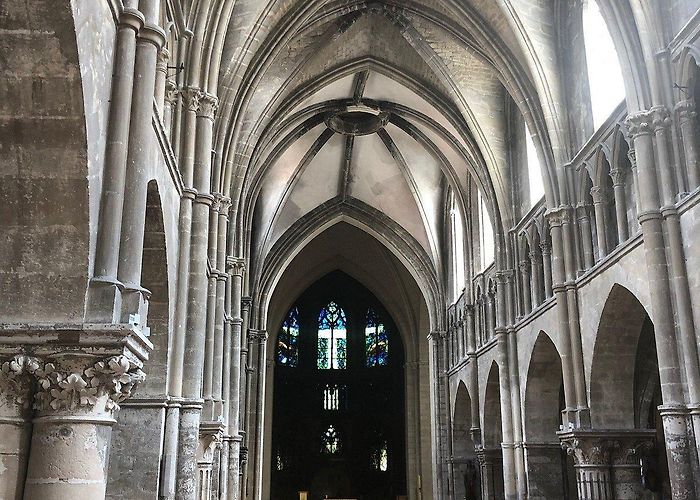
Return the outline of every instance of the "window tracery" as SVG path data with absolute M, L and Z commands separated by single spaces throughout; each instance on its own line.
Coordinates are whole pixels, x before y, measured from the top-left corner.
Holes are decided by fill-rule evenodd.
M 295 306 L 289 312 L 281 327 L 278 335 L 277 348 L 277 362 L 281 365 L 292 367 L 297 367 L 299 358 L 298 348 L 299 328 L 299 314 L 298 310 Z
M 388 362 L 389 344 L 388 333 L 384 325 L 374 310 L 371 308 L 367 310 L 366 320 L 365 335 L 366 367 L 386 366 Z
M 327 306 L 321 309 L 318 321 L 318 338 L 317 367 L 320 369 L 345 369 L 347 366 L 347 341 L 346 318 L 344 311 L 335 302 L 331 301 Z

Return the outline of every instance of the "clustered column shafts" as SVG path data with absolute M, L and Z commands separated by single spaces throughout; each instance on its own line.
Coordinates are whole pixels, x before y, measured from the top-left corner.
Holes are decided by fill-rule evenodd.
M 177 490 L 178 498 L 194 500 L 197 492 L 197 471 L 196 454 L 198 446 L 202 407 L 201 393 L 202 389 L 207 315 L 206 309 L 208 284 L 207 271 L 207 261 L 210 209 L 214 199 L 210 193 L 212 128 L 217 102 L 216 97 L 202 92 L 200 97 L 197 118 L 194 166 L 193 187 L 196 191 L 192 212 L 192 221 L 188 291 L 186 336 L 182 378 L 182 395 L 186 400 L 181 409 L 180 419 Z
M 155 85 L 155 72 L 158 54 L 165 41 L 165 34 L 161 28 L 154 24 L 157 18 L 157 7 L 150 6 L 148 2 L 144 2 L 146 22 L 138 34 L 134 72 L 134 87 L 132 101 L 127 160 L 124 204 L 123 208 L 119 254 L 118 279 L 123 284 L 121 322 L 129 322 L 135 314 L 138 322 L 145 320 L 148 292 L 141 287 L 142 254 L 145 230 L 144 217 L 146 210 L 146 196 L 152 147 L 151 134 Z
M 122 213 L 124 198 L 131 104 L 133 92 L 134 72 L 137 35 L 145 21 L 143 14 L 134 8 L 124 8 L 120 16 L 117 32 L 113 69 L 111 99 L 105 155 L 102 192 L 97 233 L 94 274 L 89 284 L 87 318 L 94 321 L 117 322 L 119 318 L 121 285 L 117 280 Z
M 639 206 L 639 220 L 642 230 L 650 290 L 663 403 L 661 414 L 663 422 L 672 492 L 675 498 L 687 499 L 695 497 L 692 477 L 689 432 L 686 419 L 686 414 L 675 328 L 662 222 L 660 190 L 656 174 L 653 121 L 653 112 L 643 112 L 627 118 L 635 152 Z

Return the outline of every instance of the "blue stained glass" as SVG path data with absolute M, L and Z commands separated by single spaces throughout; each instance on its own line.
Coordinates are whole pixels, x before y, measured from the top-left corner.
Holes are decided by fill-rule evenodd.
M 326 338 L 318 338 L 318 352 L 317 365 L 319 369 L 328 369 L 330 368 L 329 346 L 329 340 Z
M 367 312 L 365 334 L 366 363 L 368 367 L 385 366 L 388 364 L 388 356 L 389 344 L 387 331 L 374 310 L 370 308 Z
M 320 369 L 345 369 L 347 365 L 347 342 L 346 319 L 344 311 L 334 302 L 330 302 L 326 307 L 322 308 L 319 314 L 318 325 L 318 356 L 317 367 Z
M 292 367 L 298 366 L 298 348 L 299 326 L 298 309 L 295 307 L 290 310 L 284 322 L 281 327 L 278 335 L 277 348 L 277 360 L 279 364 Z

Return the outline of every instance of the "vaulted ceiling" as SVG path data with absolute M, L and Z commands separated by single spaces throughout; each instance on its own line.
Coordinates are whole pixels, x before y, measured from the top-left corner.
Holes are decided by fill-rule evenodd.
M 509 105 L 523 113 L 532 131 L 541 136 L 543 161 L 547 162 L 556 142 L 557 103 L 561 101 L 557 88 L 553 0 L 475 0 L 267 2 L 238 0 L 226 40 L 220 78 L 221 110 L 216 132 L 216 146 L 225 166 L 222 182 L 231 185 L 234 199 L 240 194 L 239 219 L 254 229 L 238 243 L 253 260 L 263 260 L 293 225 L 326 204 L 354 199 L 393 219 L 430 258 L 437 275 L 442 268 L 441 240 L 444 229 L 447 191 L 455 193 L 459 209 L 466 212 L 466 197 L 472 183 L 483 193 L 493 218 L 506 226 L 514 222 L 511 211 L 507 115 Z

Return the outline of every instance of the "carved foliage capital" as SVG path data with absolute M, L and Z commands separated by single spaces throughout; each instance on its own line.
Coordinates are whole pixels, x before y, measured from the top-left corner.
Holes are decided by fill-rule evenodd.
M 648 111 L 644 111 L 629 116 L 625 121 L 629 131 L 630 137 L 634 139 L 639 136 L 644 135 L 648 135 L 652 133 L 652 128 L 654 120 L 653 112 Z
M 681 101 L 676 104 L 675 109 L 681 123 L 696 119 L 697 113 L 695 102 L 691 99 L 687 99 Z
M 544 214 L 549 223 L 551 227 L 558 226 L 570 222 L 570 208 L 566 206 L 561 206 L 549 210 Z
M 625 179 L 626 174 L 624 170 L 620 168 L 614 168 L 610 170 L 610 176 L 613 182 L 613 186 L 617 186 L 624 185 Z
M 226 263 L 227 261 L 227 270 L 231 275 L 236 276 L 243 276 L 245 269 L 245 260 L 240 258 L 232 257 L 228 257 Z
M 146 379 L 144 372 L 125 355 L 114 356 L 95 362 L 93 357 L 86 363 L 72 359 L 70 363 L 63 363 L 58 360 L 41 360 L 35 357 L 18 355 L 0 365 L 0 388 L 4 392 L 8 389 L 20 389 L 25 387 L 19 384 L 27 382 L 34 387 L 33 408 L 39 411 L 69 411 L 81 409 L 91 410 L 99 405 L 104 405 L 104 409 L 108 411 L 118 410 L 120 402 L 128 398 L 139 383 Z M 31 391 L 17 392 L 16 399 L 17 404 L 28 406 Z
M 195 88 L 191 87 L 186 87 L 181 90 L 180 93 L 182 97 L 184 106 L 188 111 L 196 113 L 198 112 L 200 105 L 200 100 L 202 92 Z
M 603 188 L 598 186 L 594 186 L 596 187 L 591 188 L 590 193 L 593 200 L 594 204 L 603 204 L 607 202 L 607 194 Z
M 248 336 L 251 341 L 256 341 L 261 344 L 265 343 L 268 339 L 268 335 L 267 331 L 263 330 L 258 330 L 250 329 L 248 335 Z
M 208 118 L 213 120 L 218 106 L 218 98 L 211 94 L 204 92 L 200 92 L 199 99 L 199 106 L 197 112 L 197 116 Z

